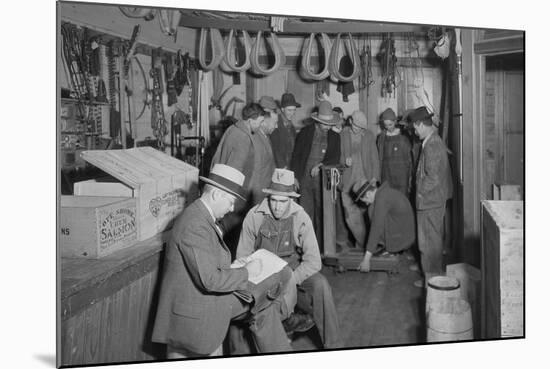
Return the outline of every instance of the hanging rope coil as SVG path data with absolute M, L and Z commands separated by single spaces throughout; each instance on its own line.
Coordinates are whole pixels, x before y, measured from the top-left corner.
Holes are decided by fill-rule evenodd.
M 286 61 L 286 57 L 282 48 L 275 33 L 270 32 L 271 40 L 271 48 L 274 54 L 275 60 L 273 66 L 270 68 L 265 69 L 261 67 L 259 60 L 259 56 L 260 47 L 262 36 L 262 31 L 258 31 L 254 44 L 251 50 L 251 70 L 254 74 L 261 75 L 267 75 L 271 74 L 279 69 Z M 267 37 L 266 40 L 267 43 Z
M 228 36 L 226 43 L 225 52 L 225 56 L 223 60 L 225 64 L 231 71 L 236 72 L 243 72 L 249 69 L 251 65 L 250 56 L 252 40 L 248 34 L 245 30 L 242 31 L 244 48 L 245 50 L 245 59 L 244 63 L 240 66 L 237 65 L 236 57 L 237 55 L 237 49 L 236 47 L 232 53 L 233 41 L 235 37 L 235 47 L 237 43 L 236 41 L 237 37 L 237 32 L 231 29 Z
M 327 34 L 321 32 L 321 37 L 322 41 L 324 57 L 324 68 L 320 72 L 316 74 L 312 72 L 311 63 L 311 55 L 316 34 L 315 33 L 311 33 L 308 39 L 305 40 L 304 45 L 302 52 L 301 67 L 300 73 L 302 77 L 311 80 L 323 80 L 330 76 L 329 67 L 329 57 L 331 50 L 331 44 L 330 39 Z M 320 52 L 319 54 L 319 60 L 320 58 Z
M 223 39 L 219 30 L 212 28 L 208 29 L 204 28 L 201 28 L 199 46 L 199 62 L 201 66 L 204 70 L 209 71 L 217 68 L 220 63 L 224 57 L 224 50 Z M 210 43 L 212 60 L 207 64 L 206 57 L 206 35 L 209 31 Z
M 346 49 L 353 65 L 353 69 L 352 73 L 348 76 L 344 76 L 340 73 L 339 69 L 340 53 L 340 46 L 342 41 L 342 37 L 339 32 L 334 42 L 330 53 L 329 64 L 329 70 L 331 78 L 341 82 L 350 82 L 356 79 L 360 72 L 360 60 L 358 51 L 355 43 L 352 37 L 351 33 L 348 33 L 348 42 L 344 44 L 344 49 Z

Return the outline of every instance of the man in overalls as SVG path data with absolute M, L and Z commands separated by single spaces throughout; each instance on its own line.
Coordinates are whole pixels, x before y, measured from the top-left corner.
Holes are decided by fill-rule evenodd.
M 295 191 L 295 181 L 293 172 L 285 169 L 275 169 L 270 186 L 262 191 L 268 195 L 262 202 L 251 209 L 245 218 L 237 250 L 237 258 L 248 256 L 258 249 L 267 249 L 287 261 L 293 272 L 294 283 L 289 283 L 290 288 L 283 294 L 283 301 L 281 305 L 281 318 L 291 317 L 295 304 L 301 310 L 313 316 L 313 320 L 320 334 L 324 347 L 329 348 L 341 347 L 337 315 L 330 285 L 324 276 L 320 272 L 322 266 L 319 248 L 311 220 L 303 208 L 293 200 L 300 196 Z M 282 324 L 287 325 L 288 319 Z

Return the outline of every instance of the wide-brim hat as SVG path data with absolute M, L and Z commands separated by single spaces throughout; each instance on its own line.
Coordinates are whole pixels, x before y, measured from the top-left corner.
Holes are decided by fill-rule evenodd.
M 286 169 L 280 168 L 276 168 L 272 176 L 271 182 L 268 188 L 262 189 L 262 192 L 271 195 L 275 195 L 291 197 L 296 198 L 301 196 L 296 191 L 296 182 L 294 176 L 294 172 Z
M 238 170 L 225 164 L 215 164 L 209 174 L 208 178 L 199 176 L 199 179 L 206 183 L 216 187 L 236 197 L 246 201 L 244 194 L 243 184 L 246 177 Z
M 352 188 L 353 200 L 355 202 L 359 201 L 364 195 L 367 191 L 377 188 L 376 184 L 365 179 L 359 181 L 354 184 Z
M 283 108 L 290 106 L 294 106 L 297 108 L 301 107 L 301 104 L 296 101 L 294 95 L 291 93 L 284 93 L 281 98 L 280 106 Z
M 328 125 L 336 125 L 341 119 L 338 113 L 333 112 L 330 102 L 326 101 L 321 101 L 318 108 L 318 112 L 311 113 L 311 118 L 323 124 Z

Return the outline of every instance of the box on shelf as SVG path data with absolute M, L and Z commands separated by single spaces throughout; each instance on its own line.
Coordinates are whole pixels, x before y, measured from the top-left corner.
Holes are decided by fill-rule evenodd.
M 92 150 L 83 152 L 82 157 L 85 161 L 101 169 L 120 182 L 83 181 L 75 184 L 75 194 L 86 196 L 118 196 L 122 195 L 135 198 L 136 202 L 139 227 L 138 241 L 145 240 L 171 227 L 173 220 L 180 214 L 184 207 L 198 197 L 198 169 L 188 164 L 150 147 L 140 147 L 124 150 Z
M 61 205 L 60 224 L 61 228 L 60 243 L 61 257 L 80 257 L 97 259 L 134 244 L 137 239 L 139 227 L 137 220 L 137 212 L 136 199 L 132 198 L 118 197 L 76 196 L 61 196 Z

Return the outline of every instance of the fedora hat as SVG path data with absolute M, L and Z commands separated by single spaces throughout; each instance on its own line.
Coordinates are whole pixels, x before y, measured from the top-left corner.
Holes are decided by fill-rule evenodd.
M 284 108 L 290 106 L 294 106 L 297 108 L 301 107 L 301 104 L 297 102 L 296 101 L 294 95 L 291 93 L 284 93 L 281 98 L 281 105 L 280 103 L 281 108 Z
M 408 114 L 408 118 L 409 122 L 414 123 L 419 121 L 423 122 L 431 118 L 434 114 L 429 112 L 425 106 L 423 106 L 414 110 L 410 113 Z M 430 120 L 429 124 L 431 125 L 432 123 Z
M 222 164 L 215 164 L 209 174 L 208 178 L 200 176 L 199 177 L 202 181 L 218 188 L 245 201 L 246 200 L 243 194 L 243 184 L 246 177 L 240 171 L 232 167 Z
M 259 103 L 263 109 L 268 109 L 275 111 L 277 109 L 277 105 L 273 97 L 269 96 L 262 96 L 259 101 Z
M 330 102 L 326 101 L 321 101 L 318 108 L 318 112 L 312 113 L 311 118 L 323 124 L 328 125 L 336 125 L 340 121 L 340 117 L 338 113 L 333 112 Z
M 266 194 L 292 197 L 296 198 L 300 196 L 295 190 L 295 181 L 294 172 L 289 170 L 280 168 L 276 168 L 272 176 L 272 179 L 269 187 L 262 190 Z
M 357 181 L 353 186 L 352 189 L 353 197 L 353 201 L 356 202 L 360 200 L 364 195 L 367 191 L 372 190 L 377 188 L 376 184 L 372 183 L 371 183 L 366 179 L 365 179 Z

